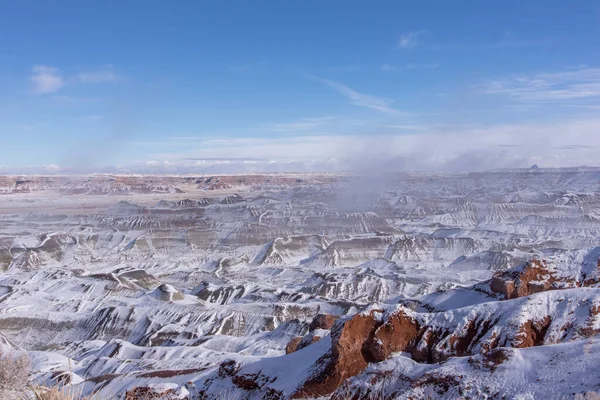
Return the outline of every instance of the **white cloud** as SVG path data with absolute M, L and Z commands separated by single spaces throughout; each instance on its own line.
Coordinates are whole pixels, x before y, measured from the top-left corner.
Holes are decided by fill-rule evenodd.
M 40 94 L 54 93 L 58 91 L 66 85 L 81 84 L 92 84 L 117 83 L 121 81 L 122 77 L 117 74 L 111 65 L 106 66 L 95 70 L 81 72 L 75 75 L 68 76 L 64 78 L 57 68 L 43 65 L 37 65 L 32 68 L 33 73 L 30 80 L 33 85 L 33 92 Z
M 377 126 L 365 127 L 363 134 L 297 135 L 276 135 L 272 137 L 228 137 L 188 140 L 171 138 L 145 148 L 156 150 L 147 152 L 137 163 L 131 159 L 128 151 L 127 162 L 117 169 L 122 172 L 187 173 L 198 173 L 202 171 L 213 173 L 257 172 L 344 171 L 349 170 L 379 172 L 426 171 L 453 172 L 480 171 L 496 168 L 525 168 L 535 164 L 543 168 L 568 167 L 598 164 L 597 155 L 600 150 L 600 118 L 575 120 L 559 123 L 553 122 L 455 128 L 436 125 L 425 126 L 418 134 L 381 133 Z M 97 167 L 93 166 L 61 171 L 66 172 L 88 173 L 111 170 L 108 166 Z M 137 151 L 148 144 L 141 142 L 123 142 L 118 145 L 125 149 L 129 146 Z
M 600 98 L 600 68 L 584 68 L 580 69 L 557 72 L 515 76 L 504 79 L 485 82 L 479 87 L 483 93 L 504 95 L 516 101 L 529 102 L 560 102 L 572 100 L 580 100 Z
M 295 133 L 296 132 L 304 132 L 312 130 L 323 127 L 331 122 L 337 118 L 330 116 L 326 116 L 324 117 L 308 118 L 304 118 L 298 121 L 289 122 L 283 123 L 277 123 L 267 124 L 260 128 L 254 130 Z
M 402 112 L 391 107 L 391 100 L 360 93 L 338 82 L 326 79 L 318 78 L 315 77 L 314 79 L 333 88 L 341 94 L 349 99 L 353 105 L 367 108 L 386 113 L 394 114 L 413 115 L 412 113 Z
M 100 69 L 89 71 L 81 72 L 77 74 L 76 79 L 80 82 L 85 84 L 89 84 L 118 83 L 122 78 L 115 72 L 111 65 L 104 67 Z
M 551 40 L 523 40 L 513 39 L 509 36 L 505 36 L 503 39 L 491 42 L 469 43 L 445 43 L 425 46 L 427 50 L 471 50 L 475 51 L 484 50 L 488 50 L 508 48 L 517 48 L 537 46 L 547 45 L 551 43 Z
M 32 67 L 33 74 L 30 78 L 30 80 L 33 84 L 33 91 L 39 94 L 52 93 L 57 91 L 65 85 L 63 79 L 56 68 L 40 65 Z
M 418 44 L 418 38 L 425 33 L 423 32 L 425 31 L 411 31 L 400 36 L 398 40 L 397 45 L 396 47 L 400 49 L 405 49 L 409 48 L 414 47 Z
M 597 165 L 597 155 L 600 150 L 600 119 L 582 119 L 559 123 L 511 124 L 491 126 L 450 127 L 437 125 L 421 126 L 391 126 L 404 132 L 398 133 L 377 126 L 365 127 L 362 134 L 349 135 L 343 134 L 280 136 L 270 137 L 237 137 L 202 139 L 192 142 L 166 141 L 159 147 L 169 153 L 148 155 L 155 160 L 169 160 L 174 163 L 185 158 L 252 158 L 266 161 L 252 165 L 255 170 L 268 170 L 268 162 L 287 163 L 287 171 L 300 170 L 318 170 L 322 168 L 342 170 L 355 169 L 364 169 L 392 171 L 479 171 L 494 168 L 506 168 L 527 167 L 537 163 L 540 167 L 565 167 L 587 165 Z M 237 166 L 239 172 L 245 172 L 243 166 Z M 324 164 L 330 160 L 336 160 L 335 164 Z M 409 135 L 408 130 L 415 131 Z

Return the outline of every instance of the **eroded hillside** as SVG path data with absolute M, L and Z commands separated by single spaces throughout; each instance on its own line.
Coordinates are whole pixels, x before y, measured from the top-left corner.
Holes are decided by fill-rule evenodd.
M 600 316 L 600 173 L 594 170 L 520 170 L 466 175 L 386 175 L 382 177 L 314 174 L 178 176 L 4 177 L 0 178 L 0 327 L 4 348 L 21 348 L 29 352 L 35 382 L 51 385 L 69 382 L 85 393 L 97 392 L 99 396 L 134 399 L 151 392 L 164 393 L 164 398 L 295 398 L 329 396 L 339 399 L 512 396 L 556 390 L 564 396 L 600 390 L 598 373 Z

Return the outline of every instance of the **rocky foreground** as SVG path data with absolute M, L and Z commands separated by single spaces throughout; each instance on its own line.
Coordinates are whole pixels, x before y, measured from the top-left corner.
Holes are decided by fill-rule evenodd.
M 339 318 L 333 315 L 319 314 L 311 321 L 307 335 L 292 339 L 286 348 L 286 355 L 255 360 L 237 356 L 221 362 L 217 368 L 169 370 L 104 377 L 107 388 L 127 387 L 132 382 L 149 384 L 127 390 L 126 399 L 136 399 L 140 394 L 153 393 L 169 398 L 223 398 L 225 393 L 236 398 L 276 399 L 329 397 L 333 399 L 426 398 L 509 398 L 528 393 L 537 397 L 545 394 L 551 398 L 566 398 L 578 395 L 590 396 L 600 388 L 600 374 L 597 369 L 600 357 L 600 246 L 590 253 L 579 269 L 567 270 L 542 260 L 534 260 L 519 267 L 496 273 L 491 280 L 469 287 L 437 292 L 398 304 L 372 304 L 355 314 Z M 122 354 L 132 350 L 119 345 L 113 353 Z

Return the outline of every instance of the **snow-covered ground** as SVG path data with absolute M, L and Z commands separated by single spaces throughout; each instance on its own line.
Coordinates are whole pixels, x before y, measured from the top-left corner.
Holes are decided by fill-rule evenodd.
M 227 395 L 250 398 L 326 395 L 386 398 L 466 397 L 531 398 L 561 396 L 600 390 L 598 329 L 600 322 L 590 316 L 599 305 L 600 291 L 593 280 L 600 253 L 600 169 L 547 170 L 535 169 L 457 175 L 391 174 L 376 177 L 339 174 L 283 174 L 211 176 L 160 176 L 0 177 L 0 332 L 5 346 L 21 347 L 29 352 L 36 382 L 55 385 L 60 372 L 67 372 L 83 394 L 98 390 L 102 396 L 118 397 L 137 386 L 188 398 L 218 398 Z M 419 360 L 403 351 L 394 351 L 384 360 L 371 360 L 328 391 L 310 383 L 336 345 L 335 329 L 345 332 L 349 320 L 372 309 L 390 316 L 399 307 L 441 338 L 444 331 L 457 330 L 474 315 L 493 322 L 502 337 L 511 338 L 526 324 L 547 316 L 551 321 L 533 347 L 518 348 L 507 338 L 499 354 L 483 351 L 484 334 L 466 351 L 443 360 Z M 506 300 L 490 289 L 489 278 L 533 260 L 544 260 L 550 273 L 529 280 L 530 295 Z M 316 315 L 329 315 L 336 326 L 315 324 Z M 302 336 L 300 348 L 286 355 L 287 344 Z

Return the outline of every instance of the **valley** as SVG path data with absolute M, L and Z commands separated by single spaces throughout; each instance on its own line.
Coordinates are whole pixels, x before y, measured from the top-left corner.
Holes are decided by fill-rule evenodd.
M 32 381 L 45 385 L 71 384 L 84 394 L 96 393 L 101 398 L 139 398 L 145 392 L 167 399 L 354 398 L 511 398 L 536 392 L 571 396 L 600 390 L 600 341 L 600 170 L 591 168 L 519 169 L 466 174 L 258 174 L 211 176 L 94 175 L 90 176 L 5 176 L 0 178 L 0 340 L 3 351 L 26 351 L 32 361 Z M 559 382 L 556 377 L 566 375 L 565 363 L 574 372 Z

